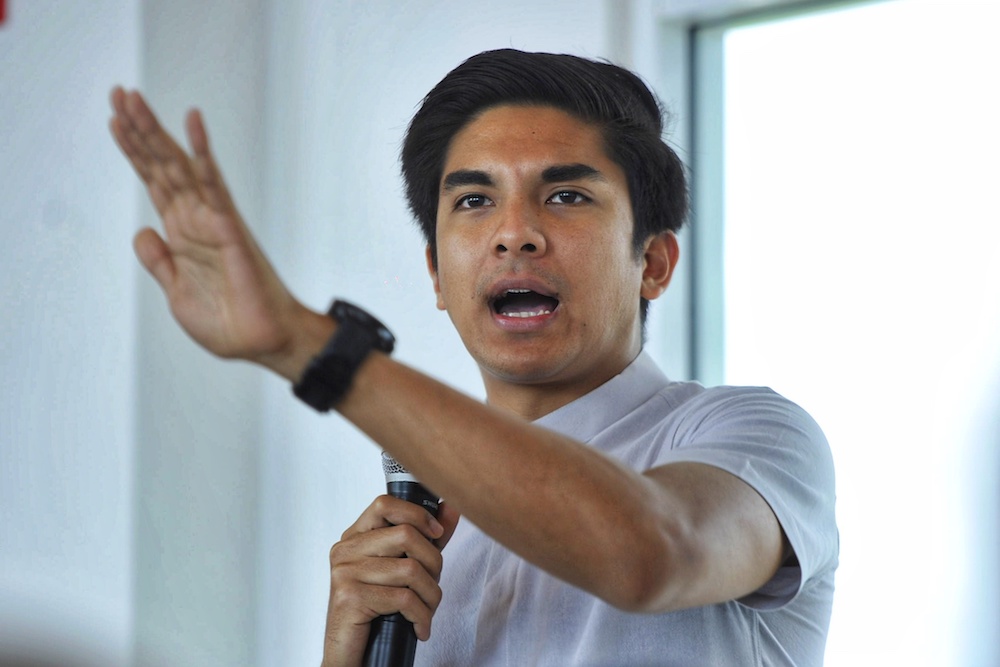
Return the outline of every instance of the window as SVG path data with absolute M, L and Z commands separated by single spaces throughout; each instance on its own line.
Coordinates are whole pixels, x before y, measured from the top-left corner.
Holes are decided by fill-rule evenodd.
M 841 558 L 826 665 L 888 665 L 999 664 L 1000 494 L 996 491 L 1000 459 L 1000 267 L 995 255 L 1000 244 L 1000 105 L 996 82 L 1000 45 L 994 34 L 1000 12 L 996 2 L 897 1 L 857 4 L 701 26 L 695 33 L 693 170 L 696 246 L 696 374 L 706 383 L 767 384 L 806 407 L 827 431 L 837 465 Z

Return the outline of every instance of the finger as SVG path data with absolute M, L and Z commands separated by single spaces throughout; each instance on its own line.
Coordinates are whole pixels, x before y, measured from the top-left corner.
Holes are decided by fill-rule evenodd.
M 121 86 L 116 86 L 111 93 L 111 102 L 114 112 L 110 122 L 111 131 L 117 143 L 144 180 L 148 181 L 149 175 L 148 156 L 126 107 L 126 99 L 128 94 Z
M 437 520 L 443 527 L 443 531 L 442 535 L 434 540 L 434 544 L 439 550 L 443 550 L 453 535 L 457 527 L 460 517 L 458 510 L 445 501 L 440 501 L 439 506 Z
M 117 86 L 111 93 L 111 103 L 115 113 L 110 122 L 110 128 L 116 142 L 146 186 L 160 216 L 166 220 L 168 211 L 179 194 L 192 188 L 187 155 L 162 129 L 138 92 L 130 93 Z M 159 158 L 140 128 L 142 115 L 146 115 L 146 132 L 153 128 L 164 137 L 160 142 L 170 147 L 171 160 L 166 160 Z M 164 151 L 162 144 L 158 150 Z
M 127 119 L 131 127 L 142 141 L 143 147 L 150 151 L 152 157 L 162 160 L 176 160 L 178 153 L 185 153 L 182 149 L 162 126 L 154 113 L 139 91 L 131 91 L 125 94 L 123 107 L 125 112 L 123 117 Z
M 406 558 L 416 561 L 436 581 L 440 576 L 443 560 L 440 550 L 426 537 L 411 525 L 400 525 L 387 527 L 352 535 L 336 543 L 330 550 L 331 569 L 343 563 L 354 562 L 372 558 L 390 561 Z
M 206 128 L 200 110 L 196 109 L 191 109 L 186 116 L 185 123 L 186 130 L 193 153 L 197 156 L 210 155 L 211 152 Z
M 147 163 L 143 158 L 139 150 L 132 141 L 130 137 L 130 133 L 127 127 L 127 122 L 121 116 L 115 116 L 110 119 L 109 125 L 112 135 L 120 149 L 132 165 L 135 170 L 142 180 L 148 185 L 151 181 L 152 175 Z
M 433 615 L 440 602 L 440 593 L 433 605 L 426 604 L 423 598 L 412 588 L 383 587 L 379 589 L 384 593 L 385 603 L 383 607 L 384 611 L 378 613 L 383 616 L 398 612 L 412 624 L 414 632 L 418 639 L 425 641 L 430 638 Z
M 133 246 L 136 254 L 143 265 L 165 291 L 169 292 L 175 278 L 176 270 L 171 253 L 162 238 L 153 230 L 149 228 L 144 228 L 137 233 L 133 241 Z
M 199 110 L 193 109 L 187 114 L 185 123 L 187 135 L 194 155 L 191 164 L 203 197 L 209 205 L 217 210 L 221 210 L 235 207 L 230 194 L 211 151 L 207 132 L 202 115 Z
M 350 656 L 362 652 L 367 639 L 370 622 L 378 616 L 400 612 L 411 622 L 418 637 L 425 640 L 430 636 L 431 619 L 441 600 L 441 589 L 419 565 L 408 559 L 388 558 L 369 558 L 331 566 L 331 584 L 327 620 L 326 644 L 327 656 Z
M 124 99 L 126 94 L 124 89 L 120 86 L 114 86 L 111 91 L 109 96 L 111 105 L 114 113 L 112 117 L 119 117 L 125 115 Z
M 399 612 L 412 623 L 422 638 L 429 636 L 431 617 L 441 602 L 441 589 L 424 573 L 420 574 L 409 559 L 370 559 L 374 561 L 385 561 L 386 568 L 374 569 L 382 564 L 374 565 L 367 563 L 346 564 L 331 570 L 331 610 L 338 615 L 354 615 L 362 623 L 369 622 L 375 617 Z
M 327 638 L 335 644 L 345 644 L 345 635 L 354 635 L 355 642 L 362 633 L 366 640 L 370 623 L 378 617 L 400 613 L 411 623 L 418 638 L 424 640 L 429 639 L 433 612 L 411 589 L 354 584 L 332 588 L 329 602 Z M 358 631 L 363 627 L 363 633 Z
M 356 583 L 379 588 L 396 588 L 407 589 L 415 593 L 424 605 L 433 611 L 440 604 L 441 591 L 436 577 L 414 558 L 384 558 L 374 557 L 339 563 L 331 568 L 331 583 L 336 586 L 349 586 Z M 398 609 L 391 609 L 379 613 L 390 613 Z
M 159 183 L 167 191 L 176 196 L 188 191 L 196 190 L 195 178 L 187 154 L 161 125 L 153 112 L 138 91 L 132 91 L 125 94 L 123 101 L 123 130 L 137 157 L 149 171 L 151 178 Z
M 362 514 L 354 524 L 345 531 L 342 537 L 345 538 L 351 535 L 389 526 L 409 525 L 415 528 L 429 540 L 436 539 L 444 534 L 444 527 L 423 507 L 407 501 L 387 495 L 383 495 L 376 498 Z

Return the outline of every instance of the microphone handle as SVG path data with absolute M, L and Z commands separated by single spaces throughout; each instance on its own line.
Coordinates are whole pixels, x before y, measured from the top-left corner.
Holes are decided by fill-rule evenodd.
M 372 620 L 368 642 L 362 664 L 366 667 L 413 667 L 417 640 L 412 624 L 399 612 Z M 436 518 L 438 510 L 438 498 L 414 481 L 388 481 L 387 486 L 388 494 L 422 506 Z

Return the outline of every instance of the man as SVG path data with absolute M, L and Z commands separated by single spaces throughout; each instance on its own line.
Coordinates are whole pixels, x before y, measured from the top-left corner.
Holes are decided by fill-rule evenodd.
M 329 317 L 305 308 L 285 289 L 244 225 L 222 181 L 197 111 L 187 117 L 191 157 L 169 138 L 138 94 L 114 90 L 112 133 L 146 184 L 165 225 L 166 240 L 147 228 L 134 239 L 138 257 L 163 288 L 177 320 L 195 340 L 219 356 L 253 360 L 293 381 L 300 396 L 321 410 L 333 406 L 446 501 L 437 520 L 416 504 L 380 496 L 331 549 L 331 586 L 324 665 L 359 665 L 373 618 L 400 610 L 426 643 L 417 650 L 417 663 L 432 665 L 731 665 L 821 663 L 831 604 L 837 551 L 832 461 L 823 435 L 806 413 L 766 389 L 715 388 L 668 381 L 642 351 L 645 306 L 665 292 L 679 257 L 676 236 L 687 206 L 682 167 L 660 136 L 663 125 L 657 101 L 636 76 L 619 68 L 574 57 L 503 50 L 477 55 L 449 74 L 427 97 L 409 128 L 402 155 L 409 202 L 427 238 L 427 263 L 439 307 L 446 310 L 482 372 L 488 401 L 485 406 L 391 359 L 388 332 L 364 314 L 341 304 Z M 440 550 L 451 538 L 446 568 Z

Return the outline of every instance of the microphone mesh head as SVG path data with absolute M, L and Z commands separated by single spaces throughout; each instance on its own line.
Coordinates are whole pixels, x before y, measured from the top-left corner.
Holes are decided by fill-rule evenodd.
M 400 475 L 409 475 L 409 471 L 400 464 L 390 455 L 386 452 L 383 451 L 381 455 L 382 457 L 382 464 L 383 470 L 387 478 L 391 475 L 393 476 Z
M 396 482 L 410 482 L 417 483 L 416 479 L 410 472 L 387 453 L 382 451 L 382 465 L 385 478 L 387 483 Z

